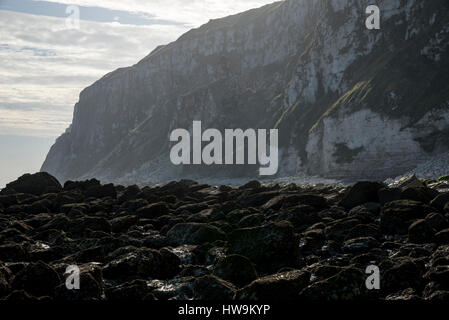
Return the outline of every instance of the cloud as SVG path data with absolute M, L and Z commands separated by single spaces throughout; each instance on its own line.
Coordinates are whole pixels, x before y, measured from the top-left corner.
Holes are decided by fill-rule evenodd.
M 129 0 L 125 1 L 119 0 L 51 0 L 49 1 L 71 5 L 102 7 L 117 10 L 133 12 L 139 12 L 149 14 L 156 18 L 188 24 L 192 27 L 197 27 L 211 19 L 219 18 L 234 14 L 275 2 L 272 0 L 228 0 L 226 1 L 220 0 Z
M 115 0 L 60 0 L 51 2 L 100 7 L 143 15 L 147 15 L 153 19 L 174 22 L 146 25 L 133 25 L 116 22 L 105 23 L 80 20 L 80 30 L 67 30 L 65 18 L 0 10 L 0 108 L 0 134 L 7 134 L 41 136 L 59 136 L 72 121 L 73 108 L 82 90 L 104 75 L 118 68 L 133 65 L 149 54 L 156 47 L 173 41 L 191 28 L 206 23 L 209 19 L 221 17 L 273 2 L 265 0 L 230 1 L 214 0 L 131 0 L 127 1 Z
M 81 90 L 111 71 L 121 67 L 133 65 L 145 56 L 157 46 L 174 40 L 187 30 L 182 27 L 173 25 L 132 26 L 115 23 L 99 23 L 83 21 L 79 30 L 66 30 L 64 19 L 12 12 L 0 11 L 0 58 L 2 62 L 0 66 L 0 134 L 7 134 L 49 136 L 56 136 L 62 133 L 71 122 L 74 106 Z

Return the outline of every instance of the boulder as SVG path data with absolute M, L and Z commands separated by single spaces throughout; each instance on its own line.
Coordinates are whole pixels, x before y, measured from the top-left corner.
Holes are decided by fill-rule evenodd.
M 228 281 L 238 287 L 242 287 L 254 281 L 257 277 L 257 273 L 253 265 L 249 259 L 243 256 L 239 255 L 228 255 L 218 261 L 214 268 L 213 274 L 220 278 Z
M 382 183 L 376 182 L 359 182 L 347 190 L 344 196 L 339 205 L 343 207 L 347 210 L 349 210 L 357 206 L 370 202 L 379 202 L 378 191 L 386 186 Z
M 431 208 L 423 204 L 424 203 L 408 200 L 398 200 L 387 203 L 383 208 L 380 219 L 380 224 L 382 232 L 389 234 L 407 234 L 410 224 L 415 220 L 424 218 L 432 211 Z
M 157 202 L 159 203 L 154 203 L 140 208 L 136 211 L 136 215 L 140 218 L 144 218 L 151 219 L 160 217 L 168 214 L 169 212 L 169 208 L 167 204 L 163 202 Z
M 253 301 L 278 301 L 297 300 L 301 291 L 309 284 L 310 277 L 310 273 L 305 271 L 296 270 L 270 275 L 257 279 L 247 286 L 239 290 L 236 294 L 236 300 Z
M 283 221 L 282 222 L 272 223 L 259 227 L 238 229 L 232 232 L 229 236 L 229 254 L 239 254 L 249 258 L 252 262 L 256 264 L 256 269 L 265 272 L 277 272 L 280 268 L 287 267 L 297 267 L 300 263 L 299 243 L 294 235 L 292 223 Z
M 177 246 L 189 244 L 200 244 L 217 241 L 218 240 L 226 240 L 226 234 L 222 232 L 219 228 L 207 224 L 197 223 L 180 223 L 172 227 L 167 233 L 167 238 L 169 243 L 174 246 Z
M 212 275 L 207 275 L 197 278 L 193 284 L 194 292 L 194 298 L 198 300 L 220 301 L 229 300 L 233 300 L 236 290 L 236 288 L 230 283 L 216 277 Z
M 41 195 L 45 193 L 54 193 L 62 191 L 62 187 L 58 180 L 49 174 L 45 172 L 40 172 L 35 174 L 26 174 L 22 176 L 13 182 L 7 184 L 5 190 L 2 190 L 2 193 L 9 190 L 13 190 L 19 193 L 24 193 L 36 195 Z
M 411 224 L 408 230 L 408 234 L 409 242 L 416 243 L 424 243 L 431 242 L 435 233 L 435 231 L 425 219 L 420 219 Z
M 14 276 L 12 282 L 12 286 L 13 290 L 23 290 L 32 295 L 37 297 L 46 296 L 53 296 L 55 288 L 62 283 L 63 283 L 62 279 L 55 269 L 46 264 L 42 262 L 38 262 L 36 263 L 32 263 L 28 265 Z

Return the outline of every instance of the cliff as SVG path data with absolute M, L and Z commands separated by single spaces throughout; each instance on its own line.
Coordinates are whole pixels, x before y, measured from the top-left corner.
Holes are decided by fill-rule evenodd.
M 134 66 L 114 71 L 82 91 L 75 107 L 72 124 L 51 149 L 42 167 L 61 181 L 94 177 L 106 181 L 123 182 L 160 182 L 187 177 L 257 177 L 258 166 L 211 167 L 201 166 L 176 167 L 169 163 L 169 133 L 176 128 L 191 128 L 193 120 L 201 120 L 204 127 L 221 129 L 228 128 L 278 128 L 280 137 L 280 176 L 291 176 L 302 173 L 340 179 L 382 179 L 399 175 L 449 149 L 449 3 L 445 0 L 423 1 L 384 0 L 377 3 L 381 11 L 381 30 L 367 30 L 365 9 L 371 2 L 364 0 L 287 0 L 225 18 L 211 21 L 200 28 L 189 31 L 173 43 L 159 47 Z

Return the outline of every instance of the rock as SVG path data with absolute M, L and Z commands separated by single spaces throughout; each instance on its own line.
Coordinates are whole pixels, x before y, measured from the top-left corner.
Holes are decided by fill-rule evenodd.
M 427 204 L 429 204 L 433 199 L 439 195 L 439 192 L 433 189 L 425 187 L 409 187 L 407 188 L 401 192 L 401 199 L 411 200 L 421 202 Z
M 340 272 L 324 280 L 315 282 L 304 289 L 300 293 L 300 299 L 319 302 L 326 301 L 336 301 L 355 300 L 362 299 L 366 293 L 365 284 L 366 276 L 359 270 L 351 266 L 342 269 Z
M 430 205 L 440 211 L 444 211 L 445 206 L 448 202 L 449 204 L 449 193 L 445 193 L 438 195 L 436 198 L 431 201 Z
M 437 283 L 438 283 L 438 287 L 441 289 L 449 290 L 449 265 L 442 265 L 431 268 L 423 277 L 429 281 L 433 281 Z
M 435 234 L 435 242 L 441 245 L 444 244 L 449 244 L 449 229 L 445 229 Z
M 22 245 L 14 243 L 10 243 L 8 244 L 0 245 L 0 261 L 9 262 L 20 262 L 27 261 L 29 257 L 28 253 L 24 247 Z
M 425 243 L 433 240 L 433 237 L 435 233 L 435 231 L 429 224 L 426 220 L 422 219 L 420 219 L 411 224 L 408 231 L 409 242 L 416 243 Z
M 206 275 L 195 280 L 193 284 L 195 299 L 200 300 L 218 301 L 231 300 L 233 299 L 236 291 L 236 288 L 230 283 L 211 275 Z
M 419 301 L 420 299 L 416 292 L 413 288 L 408 288 L 403 290 L 402 290 L 393 294 L 388 295 L 385 299 L 385 300 L 392 301 Z
M 385 187 L 385 185 L 381 183 L 373 182 L 359 182 L 349 189 L 344 196 L 339 205 L 343 207 L 347 210 L 349 210 L 355 207 L 363 204 L 369 202 L 379 202 L 379 198 L 378 193 L 379 190 Z
M 382 274 L 381 283 L 382 289 L 388 294 L 394 293 L 408 288 L 412 288 L 418 291 L 422 289 L 423 284 L 422 273 L 422 268 L 415 260 L 408 258 L 403 258 L 397 261 L 392 261 L 392 266 L 386 270 Z M 380 265 L 380 269 L 383 270 L 386 268 Z
M 411 176 L 403 181 L 402 180 L 398 187 L 404 190 L 408 188 L 416 188 L 425 187 L 425 184 L 419 179 L 418 179 L 416 175 L 413 175 Z
M 412 221 L 423 218 L 432 211 L 431 208 L 419 202 L 408 200 L 400 200 L 394 201 L 388 203 L 383 207 L 380 219 L 380 224 L 382 232 L 389 234 L 407 234 L 409 227 Z
M 449 227 L 449 223 L 447 219 L 442 214 L 436 213 L 432 213 L 428 215 L 427 215 L 425 219 L 429 226 L 435 230 L 436 232 L 440 231 Z
M 360 237 L 362 238 L 357 238 L 346 241 L 343 246 L 343 251 L 347 253 L 358 254 L 365 253 L 374 248 L 379 247 L 379 242 L 375 239 L 371 237 Z
M 35 263 L 31 263 L 13 277 L 12 284 L 12 288 L 15 290 L 23 290 L 37 297 L 46 296 L 53 296 L 55 288 L 62 283 L 62 279 L 58 273 L 51 267 L 49 265 L 42 262 Z
M 63 302 L 72 301 L 97 301 L 102 299 L 103 289 L 102 283 L 98 282 L 91 273 L 80 270 L 80 288 L 76 290 L 68 290 L 65 283 L 61 284 L 55 288 L 55 300 Z
M 378 195 L 380 203 L 382 206 L 389 202 L 399 200 L 401 200 L 402 189 L 398 188 L 383 188 L 378 191 Z
M 254 267 L 249 259 L 240 255 L 228 255 L 218 261 L 214 268 L 213 274 L 218 277 L 225 280 L 230 282 L 238 287 L 242 287 L 250 283 L 257 278 L 257 273 Z
M 16 195 L 0 195 L 0 205 L 5 208 L 10 207 L 8 206 L 16 205 L 19 203 L 18 199 Z
M 108 184 L 104 185 L 95 185 L 88 188 L 85 192 L 86 197 L 102 198 L 106 197 L 110 197 L 115 199 L 117 197 L 117 193 L 113 184 Z
M 136 213 L 140 218 L 146 218 L 151 219 L 160 217 L 165 215 L 169 213 L 169 208 L 167 204 L 163 202 L 158 202 L 160 203 L 154 203 L 147 206 L 142 207 L 137 210 Z
M 40 172 L 35 174 L 26 174 L 22 176 L 13 182 L 7 184 L 5 190 L 13 190 L 19 193 L 24 193 L 36 195 L 41 195 L 45 193 L 56 193 L 61 191 L 62 187 L 56 178 L 45 172 Z
M 142 280 L 133 280 L 135 281 L 125 283 L 121 285 L 109 288 L 105 290 L 106 299 L 109 301 L 132 301 L 153 300 L 145 298 L 151 293 L 146 281 Z
M 167 236 L 168 241 L 171 245 L 178 246 L 188 244 L 201 244 L 209 242 L 213 242 L 219 240 L 226 240 L 226 235 L 221 230 L 216 227 L 207 224 L 195 223 L 181 223 L 174 226 L 168 231 Z
M 262 277 L 256 280 L 247 286 L 239 290 L 236 294 L 236 300 L 253 301 L 276 301 L 297 300 L 302 289 L 304 289 L 309 283 L 310 277 L 310 273 L 305 271 L 295 270 Z
M 229 253 L 242 255 L 248 258 L 255 264 L 257 269 L 266 272 L 276 272 L 283 267 L 297 267 L 300 263 L 300 256 L 298 243 L 293 232 L 293 226 L 289 222 L 285 222 L 271 223 L 261 227 L 238 229 L 232 232 L 229 236 Z
M 122 217 L 118 217 L 112 220 L 111 221 L 111 230 L 115 233 L 126 231 L 129 228 L 138 224 L 139 218 L 136 216 L 124 216 Z

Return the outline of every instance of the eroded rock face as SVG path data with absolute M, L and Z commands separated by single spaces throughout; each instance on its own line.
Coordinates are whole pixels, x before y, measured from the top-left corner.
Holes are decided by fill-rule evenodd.
M 182 177 L 249 177 L 258 175 L 257 166 L 227 167 L 174 167 L 169 160 L 169 133 L 178 128 L 190 129 L 194 120 L 201 120 L 206 128 L 278 128 L 280 137 L 280 177 L 303 172 L 336 178 L 355 179 L 381 179 L 402 174 L 412 169 L 419 163 L 448 150 L 449 105 L 446 87 L 449 72 L 449 14 L 446 0 L 420 1 L 380 0 L 376 4 L 381 8 L 381 30 L 367 30 L 364 26 L 365 9 L 372 2 L 351 0 L 331 1 L 288 0 L 227 18 L 215 20 L 182 36 L 178 41 L 159 47 L 136 65 L 114 71 L 83 91 L 75 108 L 73 122 L 51 149 L 42 168 L 62 180 L 91 178 L 133 184 L 140 182 L 165 182 Z
M 5 210 L 0 216 L 0 299 L 37 301 L 50 300 L 66 301 L 95 300 L 119 301 L 128 300 L 207 300 L 356 300 L 375 299 L 398 300 L 446 300 L 448 296 L 449 242 L 448 215 L 440 205 L 432 206 L 426 203 L 440 203 L 440 192 L 428 184 L 428 194 L 436 194 L 430 201 L 396 200 L 382 204 L 380 199 L 358 192 L 360 184 L 352 187 L 332 186 L 319 187 L 268 185 L 253 182 L 243 187 L 218 187 L 183 181 L 155 187 L 144 187 L 135 193 L 122 186 L 109 185 L 117 196 L 92 197 L 88 181 L 68 184 L 59 192 L 35 196 L 28 194 L 12 192 L 3 203 Z M 65 285 L 66 267 L 74 264 L 80 268 L 80 291 L 68 291 Z M 380 270 L 381 290 L 369 291 L 366 286 L 366 267 L 376 265 Z M 47 212 L 39 214 L 28 213 L 27 202 L 47 202 Z M 125 198 L 132 194 L 133 201 L 144 203 L 150 214 L 139 216 L 139 206 L 123 206 Z M 341 207 L 341 195 L 350 195 L 358 206 Z M 75 202 L 61 205 L 63 197 Z M 377 186 L 371 194 L 381 185 L 370 183 L 364 185 Z M 164 215 L 159 217 L 161 207 Z

